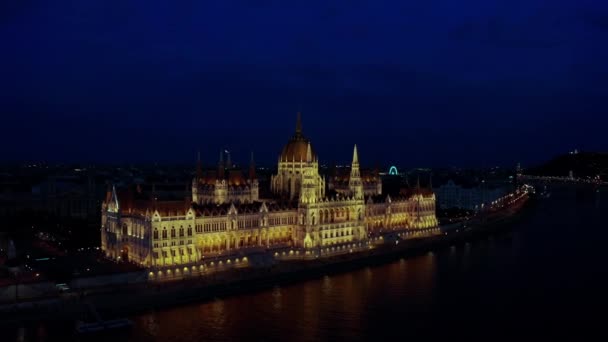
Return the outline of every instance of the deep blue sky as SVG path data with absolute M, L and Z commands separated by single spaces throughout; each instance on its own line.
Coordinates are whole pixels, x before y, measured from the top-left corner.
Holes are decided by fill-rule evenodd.
M 323 162 L 350 161 L 353 143 L 358 143 L 362 164 L 391 163 L 407 166 L 467 166 L 537 162 L 570 149 L 607 150 L 608 100 L 608 5 L 602 0 L 542 0 L 310 1 L 153 1 L 113 1 L 103 0 L 46 1 L 4 0 L 0 2 L 0 113 L 4 119 L 0 139 L 3 160 L 124 161 L 192 161 L 200 148 L 206 164 L 215 163 L 220 145 L 229 147 L 236 161 L 247 161 L 251 149 L 260 163 L 273 163 L 293 131 L 296 111 L 302 107 L 305 134 L 310 137 Z

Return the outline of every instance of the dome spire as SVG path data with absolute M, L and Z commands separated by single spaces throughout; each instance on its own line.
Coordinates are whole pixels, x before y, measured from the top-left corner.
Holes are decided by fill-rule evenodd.
M 297 113 L 296 130 L 296 136 L 301 136 L 302 134 L 302 128 L 301 117 L 301 113 L 299 110 Z

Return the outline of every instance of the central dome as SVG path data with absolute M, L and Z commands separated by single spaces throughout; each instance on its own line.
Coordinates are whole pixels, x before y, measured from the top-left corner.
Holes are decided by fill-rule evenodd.
M 302 137 L 301 139 L 294 139 L 297 137 L 293 137 L 284 147 L 281 154 L 280 160 L 284 162 L 296 161 L 298 162 L 307 160 L 307 149 L 309 142 L 309 140 Z M 312 159 L 315 160 L 316 156 L 311 146 L 312 155 Z
M 307 160 L 307 150 L 310 143 L 308 139 L 304 137 L 302 133 L 301 122 L 301 114 L 298 112 L 297 118 L 296 131 L 294 135 L 284 147 L 281 154 L 280 159 L 281 162 L 287 162 L 296 161 L 298 162 Z M 312 160 L 316 160 L 316 155 L 313 150 L 311 145 Z

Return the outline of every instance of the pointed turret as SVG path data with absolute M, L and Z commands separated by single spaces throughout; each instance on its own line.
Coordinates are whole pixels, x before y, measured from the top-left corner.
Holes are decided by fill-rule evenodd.
M 112 185 L 112 189 L 111 200 L 113 205 L 116 212 L 118 212 L 120 207 L 118 198 L 116 190 L 114 185 Z
M 307 147 L 306 161 L 307 163 L 311 163 L 313 161 L 312 158 L 312 151 L 310 142 L 308 142 Z
M 359 161 L 358 160 L 358 155 L 357 146 L 356 144 L 354 145 L 353 156 L 352 163 L 353 165 L 356 164 L 358 165 Z
M 359 199 L 363 199 L 363 187 L 361 179 L 359 164 L 358 157 L 357 147 L 355 143 L 353 151 L 353 157 L 351 166 L 351 170 L 349 182 L 349 187 L 351 192 L 355 198 Z
M 353 157 L 351 167 L 351 179 L 353 175 L 360 178 L 359 162 L 358 157 L 357 145 L 355 143 L 353 151 Z
M 317 200 L 317 187 L 318 185 L 316 177 L 318 177 L 317 172 L 311 164 L 313 160 L 312 157 L 312 152 L 310 143 L 308 141 L 307 148 L 306 161 L 308 165 L 302 169 L 301 183 L 300 194 L 300 203 L 315 203 Z

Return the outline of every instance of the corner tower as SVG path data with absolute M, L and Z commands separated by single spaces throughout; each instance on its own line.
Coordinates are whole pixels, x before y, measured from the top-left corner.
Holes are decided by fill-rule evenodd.
M 360 173 L 360 169 L 359 165 L 358 156 L 357 146 L 354 144 L 353 157 L 351 167 L 351 171 L 349 181 L 349 189 L 352 195 L 357 199 L 363 199 L 364 197 L 363 190 L 363 186 Z

